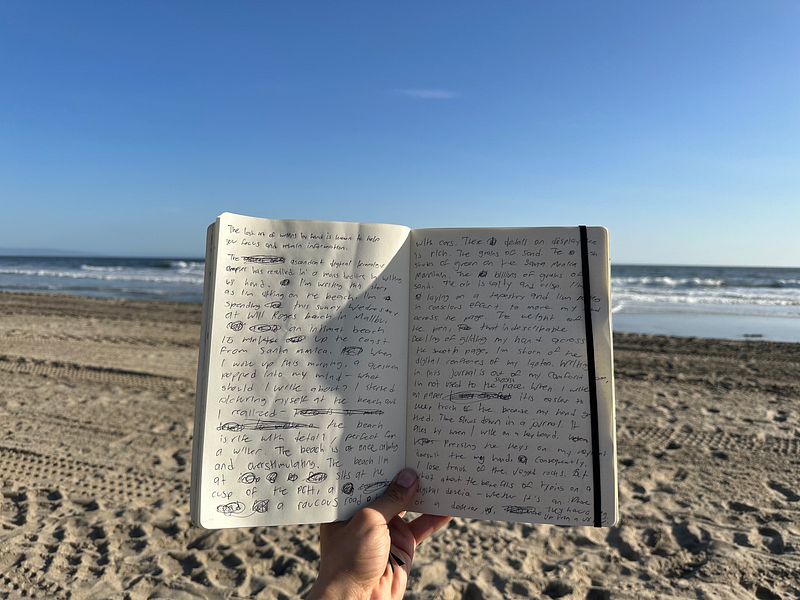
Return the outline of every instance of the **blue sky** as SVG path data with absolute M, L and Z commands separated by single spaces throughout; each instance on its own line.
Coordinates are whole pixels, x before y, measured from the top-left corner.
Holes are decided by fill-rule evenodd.
M 600 224 L 610 228 L 613 262 L 800 266 L 800 3 L 792 1 L 548 2 L 255 2 L 67 2 L 3 1 L 0 8 L 0 248 L 47 248 L 122 256 L 202 256 L 206 226 L 224 211 L 267 217 L 397 223 L 418 227 Z

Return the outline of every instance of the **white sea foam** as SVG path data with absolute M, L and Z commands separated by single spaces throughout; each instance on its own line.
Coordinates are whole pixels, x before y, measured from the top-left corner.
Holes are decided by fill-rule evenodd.
M 612 311 L 617 314 L 658 313 L 749 315 L 800 318 L 800 269 L 772 269 L 717 267 L 675 267 L 619 266 L 612 269 Z
M 204 275 L 204 262 L 179 259 L 56 258 L 38 257 L 0 257 L 0 289 L 14 290 L 66 292 L 87 295 L 136 298 L 157 298 L 197 302 L 201 300 Z
M 160 283 L 185 283 L 202 285 L 204 276 L 191 273 L 161 274 L 155 272 L 151 273 L 146 271 L 128 269 L 120 267 L 111 268 L 105 267 L 87 267 L 80 270 L 18 269 L 0 268 L 0 275 L 15 275 L 31 277 L 53 278 L 92 279 L 107 281 L 136 281 Z

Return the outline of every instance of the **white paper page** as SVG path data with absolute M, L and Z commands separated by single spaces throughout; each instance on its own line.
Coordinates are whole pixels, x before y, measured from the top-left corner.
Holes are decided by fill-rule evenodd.
M 213 320 L 209 340 L 210 361 L 200 491 L 200 523 L 211 528 L 331 521 L 346 518 L 380 493 L 404 464 L 407 331 L 408 228 L 396 226 L 331 222 L 256 219 L 226 214 L 220 217 Z
M 579 228 L 420 229 L 412 231 L 407 462 L 421 477 L 413 511 L 498 520 L 589 525 L 594 523 L 592 454 Z M 597 360 L 601 453 L 605 463 L 601 480 L 606 525 L 614 521 L 616 498 L 607 231 L 602 228 L 589 228 L 589 250 L 592 263 L 593 323 Z

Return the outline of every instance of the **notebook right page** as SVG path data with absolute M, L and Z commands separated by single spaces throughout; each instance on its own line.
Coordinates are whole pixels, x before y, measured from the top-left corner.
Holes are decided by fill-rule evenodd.
M 420 481 L 412 511 L 506 521 L 545 522 L 566 525 L 612 525 L 617 519 L 617 501 L 608 236 L 606 228 L 589 227 L 586 248 L 589 263 L 594 351 L 599 478 L 595 477 L 593 439 L 580 235 L 578 228 L 484 228 L 412 230 L 411 238 L 409 362 L 406 463 L 417 471 Z M 599 503 L 595 501 L 595 485 L 599 485 Z

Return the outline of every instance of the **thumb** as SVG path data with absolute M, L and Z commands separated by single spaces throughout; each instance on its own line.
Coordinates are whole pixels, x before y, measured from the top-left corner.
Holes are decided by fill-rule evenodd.
M 389 486 L 382 496 L 378 498 L 370 504 L 370 508 L 379 512 L 384 518 L 387 523 L 401 512 L 405 510 L 409 502 L 410 502 L 417 487 L 417 477 L 414 471 L 410 469 L 403 469 L 396 477 Z

